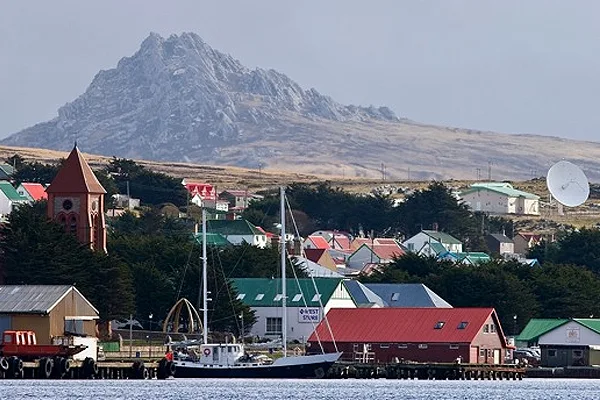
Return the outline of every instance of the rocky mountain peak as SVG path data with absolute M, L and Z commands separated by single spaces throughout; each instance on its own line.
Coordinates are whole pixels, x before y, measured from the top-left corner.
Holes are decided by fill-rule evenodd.
M 75 137 L 86 146 L 88 151 L 101 154 L 162 160 L 214 161 L 224 146 L 261 138 L 264 132 L 274 132 L 281 128 L 281 121 L 283 117 L 309 121 L 322 120 L 337 121 L 397 121 L 395 114 L 387 108 L 344 106 L 313 89 L 305 90 L 287 76 L 274 70 L 248 69 L 230 55 L 215 50 L 194 33 L 184 33 L 166 38 L 152 32 L 142 43 L 139 50 L 131 56 L 122 58 L 114 69 L 99 71 L 85 93 L 58 110 L 58 117 L 10 136 L 2 143 L 57 149 L 69 149 Z

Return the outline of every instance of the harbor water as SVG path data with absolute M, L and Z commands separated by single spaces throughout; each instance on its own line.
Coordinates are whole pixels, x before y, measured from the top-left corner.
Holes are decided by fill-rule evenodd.
M 7 380 L 0 382 L 0 399 L 43 399 L 47 400 L 64 399 L 106 399 L 115 400 L 122 399 L 147 400 L 170 399 L 223 399 L 256 400 L 284 399 L 288 400 L 329 399 L 333 400 L 364 399 L 374 400 L 397 399 L 430 399 L 493 400 L 497 399 L 524 400 L 562 400 L 570 399 L 585 400 L 600 399 L 600 384 L 595 380 L 527 379 L 520 381 L 429 381 L 405 380 L 360 380 L 354 379 L 340 380 L 252 380 L 172 379 L 159 381 L 155 380 Z

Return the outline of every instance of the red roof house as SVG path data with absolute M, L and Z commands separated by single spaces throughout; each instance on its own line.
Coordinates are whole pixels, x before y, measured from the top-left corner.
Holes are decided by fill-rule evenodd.
M 348 267 L 356 269 L 362 270 L 366 264 L 387 264 L 392 262 L 396 258 L 405 254 L 405 253 L 398 243 L 394 242 L 393 244 L 380 244 L 376 243 L 364 243 L 348 257 L 347 262 Z
M 480 363 L 503 364 L 508 346 L 497 315 L 493 308 L 367 308 L 345 309 L 333 308 L 327 314 L 327 319 L 339 350 L 343 352 L 342 360 L 368 362 L 391 362 L 395 359 L 420 362 L 453 362 L 460 356 L 463 363 Z M 317 339 L 317 334 L 326 351 L 335 351 L 330 332 L 325 320 L 322 320 L 308 340 L 309 349 L 316 351 L 320 349 Z
M 39 183 L 31 183 L 23 182 L 17 188 L 17 192 L 21 195 L 27 198 L 31 201 L 47 200 L 48 196 L 43 185 Z
M 311 235 L 312 236 L 308 236 L 304 243 L 304 248 L 307 249 L 329 249 L 330 245 L 329 244 L 325 238 L 321 236 Z

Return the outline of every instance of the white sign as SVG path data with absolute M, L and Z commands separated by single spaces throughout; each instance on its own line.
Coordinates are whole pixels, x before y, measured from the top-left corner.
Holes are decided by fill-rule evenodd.
M 569 343 L 579 343 L 580 341 L 580 331 L 579 327 L 569 327 L 571 328 L 566 328 L 566 342 Z
M 320 322 L 320 308 L 299 308 L 298 313 L 298 322 L 303 323 L 309 323 L 313 322 L 316 323 Z

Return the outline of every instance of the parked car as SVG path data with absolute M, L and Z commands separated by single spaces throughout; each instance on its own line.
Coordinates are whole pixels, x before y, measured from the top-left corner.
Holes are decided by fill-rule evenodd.
M 517 363 L 521 362 L 525 362 L 532 366 L 539 366 L 541 363 L 541 357 L 534 351 L 530 349 L 524 348 L 526 349 L 517 349 L 513 351 L 513 359 Z

